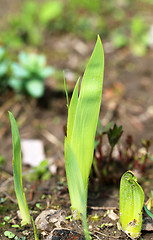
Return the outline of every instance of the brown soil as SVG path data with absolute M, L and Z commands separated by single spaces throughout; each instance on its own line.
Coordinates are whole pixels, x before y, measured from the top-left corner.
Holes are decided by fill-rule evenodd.
M 19 125 L 21 138 L 34 139 L 41 139 L 44 144 L 47 158 L 55 157 L 58 170 L 56 175 L 52 176 L 50 180 L 37 182 L 36 184 L 25 181 L 24 184 L 30 209 L 34 211 L 34 219 L 38 216 L 41 211 L 48 209 L 60 209 L 64 211 L 66 216 L 70 216 L 70 203 L 66 181 L 64 165 L 64 126 L 66 125 L 67 113 L 66 100 L 64 90 L 61 86 L 62 77 L 58 80 L 57 76 L 47 80 L 45 96 L 38 101 L 25 96 L 15 95 L 10 91 L 6 92 L 4 96 L 0 96 L 0 155 L 5 157 L 6 161 L 6 165 L 1 169 L 0 180 L 0 199 L 5 198 L 4 203 L 0 203 L 0 224 L 4 221 L 5 216 L 11 216 L 11 222 L 6 224 L 0 228 L 0 239 L 9 239 L 3 235 L 5 230 L 9 230 L 14 233 L 19 237 L 26 237 L 26 239 L 34 239 L 32 225 L 17 229 L 12 227 L 12 224 L 21 224 L 17 214 L 18 209 L 14 192 L 12 177 L 12 147 L 10 125 L 8 118 L 8 110 L 12 112 L 17 120 Z M 116 123 L 122 125 L 124 132 L 121 141 L 124 146 L 127 135 L 132 135 L 135 145 L 140 148 L 142 139 L 153 139 L 153 70 L 152 66 L 153 58 L 153 50 L 149 49 L 146 56 L 139 58 L 132 55 L 127 48 L 107 53 L 106 48 L 106 42 L 104 42 L 105 62 L 105 70 L 103 96 L 100 118 L 104 126 L 112 120 Z M 102 184 L 98 179 L 90 179 L 89 187 L 88 206 L 88 223 L 93 239 L 129 239 L 124 233 L 118 230 L 117 225 L 117 220 L 113 220 L 108 217 L 107 210 L 113 208 L 118 215 L 119 199 L 119 184 Z M 82 74 L 86 64 L 94 45 L 92 42 L 88 44 L 77 38 L 71 35 L 64 35 L 59 37 L 55 36 L 51 38 L 47 38 L 44 45 L 41 49 L 47 56 L 49 63 L 57 69 L 61 69 L 66 71 L 70 95 L 77 77 Z M 145 173 L 142 174 L 138 169 L 138 180 L 143 188 L 147 199 L 153 184 L 153 163 L 148 159 Z M 65 220 L 60 226 L 82 233 L 82 228 L 80 222 Z M 51 225 L 46 230 L 38 231 L 40 239 L 46 239 L 50 232 L 55 226 Z M 142 236 L 144 240 L 149 240 L 153 239 L 153 232 L 142 231 Z M 46 130 L 56 137 L 57 142 L 49 141 L 47 137 Z M 86 50 L 82 53 L 77 50 L 76 45 L 82 42 Z M 125 170 L 120 169 L 118 173 L 118 180 Z M 42 209 L 36 208 L 36 203 L 40 203 Z M 9 178 L 10 182 L 3 187 L 1 187 Z M 153 153 L 153 146 L 151 146 L 150 153 Z M 30 169 L 24 166 L 23 171 Z M 32 200 L 29 199 L 32 190 Z M 45 194 L 45 199 L 40 198 Z M 97 227 L 103 224 L 102 228 Z

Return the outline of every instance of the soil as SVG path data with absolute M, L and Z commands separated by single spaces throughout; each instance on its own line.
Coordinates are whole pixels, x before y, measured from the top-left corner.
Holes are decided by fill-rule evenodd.
M 78 233 L 83 234 L 81 222 L 67 219 L 65 217 L 71 216 L 69 197 L 65 174 L 64 161 L 64 130 L 66 125 L 67 115 L 66 98 L 62 84 L 63 78 L 54 76 L 46 81 L 46 89 L 44 97 L 38 100 L 32 99 L 28 96 L 16 95 L 10 90 L 0 97 L 0 156 L 4 156 L 7 164 L 1 167 L 0 182 L 0 223 L 6 223 L 0 227 L 0 239 L 9 239 L 3 235 L 7 229 L 12 232 L 21 239 L 34 239 L 32 224 L 28 226 L 13 228 L 13 224 L 20 224 L 21 221 L 17 214 L 18 208 L 13 186 L 12 151 L 12 147 L 10 125 L 8 117 L 8 110 L 14 114 L 19 126 L 21 139 L 41 139 L 45 147 L 45 153 L 47 158 L 53 158 L 57 168 L 56 174 L 52 174 L 51 178 L 45 181 L 41 180 L 30 183 L 24 178 L 24 186 L 29 207 L 32 212 L 34 219 L 43 211 L 52 209 L 64 212 L 64 220 L 60 222 L 58 217 L 57 221 L 63 229 L 71 229 Z M 123 135 L 120 142 L 124 148 L 127 135 L 131 135 L 134 143 L 138 150 L 142 147 L 141 139 L 153 140 L 153 70 L 152 66 L 153 58 L 153 49 L 149 49 L 146 55 L 142 57 L 134 57 L 127 47 L 117 50 L 107 51 L 107 41 L 104 39 L 105 65 L 105 69 L 103 95 L 100 118 L 104 127 L 112 120 L 119 125 L 123 125 Z M 119 160 L 114 162 L 118 170 L 116 180 L 111 177 L 109 182 L 102 183 L 97 177 L 91 177 L 89 183 L 88 206 L 88 224 L 93 239 L 129 239 L 124 233 L 117 229 L 119 201 L 119 180 L 124 172 L 129 166 L 125 161 L 122 165 Z M 47 55 L 48 63 L 58 69 L 65 70 L 70 96 L 76 80 L 83 73 L 84 69 L 94 45 L 94 43 L 87 43 L 73 35 L 69 34 L 59 36 L 47 37 L 45 43 L 39 50 Z M 144 190 L 147 202 L 153 183 L 153 164 L 148 157 L 145 172 L 141 172 L 139 168 L 131 168 L 136 174 L 139 182 Z M 44 230 L 38 230 L 39 239 L 47 239 L 51 231 L 58 226 L 54 223 L 49 223 Z M 153 239 L 153 229 L 150 231 L 142 231 L 142 239 L 147 240 Z M 109 214 L 111 210 L 115 213 L 116 220 L 112 220 Z M 54 136 L 54 140 L 48 139 L 48 132 Z M 23 165 L 23 172 L 29 171 L 29 167 Z M 4 221 L 5 216 L 10 216 L 11 221 Z M 148 151 L 151 155 L 153 152 L 153 144 Z M 82 46 L 83 51 L 79 50 L 78 46 Z M 104 146 L 108 140 L 104 139 Z

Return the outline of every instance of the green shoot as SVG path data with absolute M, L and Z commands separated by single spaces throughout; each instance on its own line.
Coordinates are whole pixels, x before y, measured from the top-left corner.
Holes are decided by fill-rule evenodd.
M 137 179 L 131 171 L 126 171 L 128 172 L 124 173 L 121 179 L 120 186 L 120 224 L 122 229 L 129 237 L 133 239 L 137 239 L 139 238 L 141 234 L 142 222 L 142 210 L 144 203 L 144 193 L 141 187 L 137 182 Z
M 114 147 L 118 142 L 123 132 L 122 130 L 122 126 L 118 127 L 115 123 L 113 129 L 109 129 L 108 134 L 108 139 L 112 149 L 114 148 Z
M 109 129 L 109 131 L 107 133 L 109 142 L 111 146 L 111 149 L 109 155 L 108 163 L 107 168 L 108 168 L 111 162 L 111 161 L 113 150 L 115 146 L 118 142 L 123 132 L 122 130 L 122 126 L 119 126 L 119 127 L 115 124 L 114 123 L 113 129 Z
M 30 217 L 30 215 L 24 192 L 23 193 L 22 178 L 22 172 L 21 153 L 21 148 L 19 131 L 17 125 L 17 124 L 12 113 L 10 111 L 9 114 L 11 125 L 12 134 L 13 152 L 13 164 L 14 182 L 16 195 L 20 211 L 22 219 L 22 224 L 28 224 L 31 222 Z
M 33 225 L 34 232 L 35 240 L 39 240 L 37 233 L 37 230 L 32 216 L 31 218 Z
M 148 208 L 147 208 L 145 204 L 144 203 L 144 208 L 146 213 L 153 219 L 153 213 L 150 212 Z
M 69 108 L 68 109 L 67 136 L 65 139 L 65 163 L 67 179 L 71 203 L 71 208 L 79 214 L 82 214 L 85 233 L 87 239 L 89 239 L 88 229 L 86 221 L 87 191 L 88 193 L 88 180 L 93 159 L 94 146 L 94 142 L 101 102 L 103 81 L 104 61 L 104 57 L 102 44 L 99 35 L 92 55 L 85 71 L 82 81 L 79 97 L 78 98 L 78 94 L 79 80 L 78 80 L 74 89 Z

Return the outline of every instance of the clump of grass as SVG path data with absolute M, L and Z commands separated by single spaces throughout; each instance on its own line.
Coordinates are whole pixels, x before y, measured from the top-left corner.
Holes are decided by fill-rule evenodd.
M 94 143 L 100 108 L 101 102 L 103 81 L 104 63 L 104 56 L 102 44 L 99 35 L 93 52 L 84 74 L 82 81 L 81 86 L 79 97 L 78 96 L 79 80 L 78 80 L 74 89 L 70 104 L 68 107 L 67 135 L 65 139 L 65 163 L 67 179 L 71 203 L 71 207 L 73 211 L 77 211 L 78 215 L 82 214 L 85 233 L 87 240 L 89 237 L 86 221 L 87 191 L 88 193 L 88 180 L 90 172 L 93 159 L 94 147 Z

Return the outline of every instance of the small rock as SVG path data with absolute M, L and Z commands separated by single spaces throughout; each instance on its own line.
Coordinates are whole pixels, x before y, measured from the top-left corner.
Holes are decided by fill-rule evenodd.
M 142 230 L 147 231 L 153 231 L 153 220 L 149 217 L 144 217 L 143 219 Z
M 37 167 L 43 160 L 45 160 L 44 146 L 42 141 L 37 139 L 22 139 L 21 142 L 21 149 L 23 157 L 22 156 L 23 163 L 29 165 L 33 167 Z
M 60 228 L 61 226 L 61 222 L 65 221 L 65 215 L 64 211 L 51 209 L 50 210 L 46 210 L 40 213 L 35 220 L 35 224 L 38 229 L 45 230 L 52 230 L 54 228 L 52 227 Z M 48 229 L 51 228 L 52 228 L 52 229 Z
M 113 210 L 109 210 L 108 216 L 111 220 L 115 220 L 119 219 L 119 217 Z

